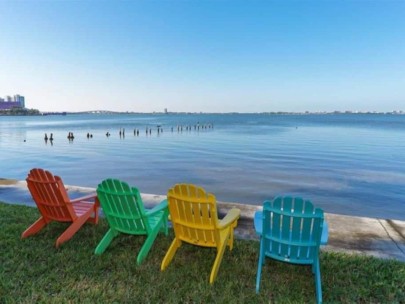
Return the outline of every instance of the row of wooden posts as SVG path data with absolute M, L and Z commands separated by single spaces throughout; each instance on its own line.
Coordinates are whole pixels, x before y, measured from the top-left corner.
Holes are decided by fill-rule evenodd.
M 177 125 L 176 127 L 172 127 L 170 128 L 171 132 L 175 132 L 175 131 L 179 132 L 196 130 L 196 131 L 213 129 L 214 127 L 212 123 L 200 125 L 199 123 L 193 126 L 191 125 Z M 50 134 L 49 138 L 46 132 L 44 138 L 45 142 L 54 140 L 53 133 L 50 133 Z M 153 128 L 149 127 L 146 127 L 145 132 L 146 135 L 151 135 L 152 133 Z M 75 137 L 73 133 L 74 132 L 68 132 L 68 136 L 67 137 L 69 141 L 72 141 Z M 125 128 L 120 128 L 119 132 L 119 136 L 121 137 L 125 137 Z M 163 133 L 164 130 L 162 126 L 158 125 L 157 128 L 157 132 L 158 134 Z M 135 128 L 133 131 L 134 136 L 139 136 L 140 132 L 140 129 Z M 89 133 L 88 132 L 86 136 L 88 139 L 93 138 L 93 134 Z M 107 137 L 111 136 L 111 133 L 107 131 L 105 135 Z

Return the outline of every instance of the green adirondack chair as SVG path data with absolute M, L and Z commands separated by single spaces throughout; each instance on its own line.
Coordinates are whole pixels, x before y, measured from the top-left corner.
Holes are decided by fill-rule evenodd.
M 121 233 L 136 235 L 146 235 L 147 237 L 137 257 L 137 263 L 139 264 L 145 259 L 159 232 L 164 232 L 166 236 L 168 233 L 168 215 L 167 200 L 163 201 L 152 209 L 148 210 L 145 209 L 138 188 L 130 187 L 127 183 L 114 179 L 107 179 L 98 185 L 97 191 L 97 195 L 110 228 L 98 245 L 95 250 L 95 254 L 102 254 L 110 244 L 114 238 Z
M 327 228 L 323 236 L 324 217 L 322 209 L 315 208 L 311 202 L 298 197 L 277 197 L 273 202 L 269 201 L 264 202 L 262 218 L 262 222 L 255 225 L 256 232 L 260 235 L 260 249 L 256 282 L 256 292 L 259 292 L 262 267 L 265 261 L 265 257 L 269 257 L 281 261 L 296 264 L 307 264 L 312 265 L 312 271 L 315 276 L 316 296 L 317 303 L 322 303 L 322 297 L 321 278 L 319 260 L 319 250 L 321 243 L 321 237 L 324 245 L 327 241 Z

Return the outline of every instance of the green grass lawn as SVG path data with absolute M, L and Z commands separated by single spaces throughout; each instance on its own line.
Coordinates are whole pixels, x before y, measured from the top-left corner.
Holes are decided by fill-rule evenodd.
M 147 258 L 139 267 L 136 263 L 136 257 L 145 237 L 119 236 L 111 245 L 102 256 L 94 256 L 93 251 L 107 230 L 107 223 L 102 218 L 98 226 L 85 225 L 73 238 L 58 249 L 54 247 L 56 239 L 66 228 L 67 224 L 53 223 L 38 234 L 22 241 L 19 236 L 40 215 L 35 208 L 0 203 L 0 303 L 125 303 L 309 303 L 315 302 L 315 287 L 310 267 L 293 265 L 267 260 L 263 270 L 260 295 L 255 293 L 255 284 L 259 243 L 255 241 L 236 240 L 233 252 L 226 251 L 214 285 L 209 285 L 209 276 L 215 257 L 215 250 L 185 245 L 180 248 L 171 264 L 165 272 L 160 272 L 160 264 L 171 242 L 173 234 L 167 236 L 159 235 Z M 324 303 L 405 303 L 405 263 L 366 257 L 322 252 L 321 257 L 321 270 Z

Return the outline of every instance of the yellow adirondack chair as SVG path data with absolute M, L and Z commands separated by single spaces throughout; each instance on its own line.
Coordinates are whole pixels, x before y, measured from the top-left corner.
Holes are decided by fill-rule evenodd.
M 217 250 L 217 255 L 210 276 L 210 284 L 214 282 L 218 272 L 226 246 L 233 250 L 234 229 L 240 216 L 240 210 L 236 208 L 232 208 L 222 220 L 218 220 L 215 195 L 206 193 L 204 189 L 190 184 L 178 184 L 168 191 L 168 204 L 170 216 L 174 229 L 175 237 L 161 264 L 161 270 L 164 271 L 170 263 L 179 247 L 184 242 L 194 245 L 206 247 L 215 247 Z

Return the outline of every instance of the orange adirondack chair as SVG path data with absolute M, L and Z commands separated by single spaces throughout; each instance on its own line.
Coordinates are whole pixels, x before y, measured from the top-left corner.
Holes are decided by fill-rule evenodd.
M 56 241 L 56 247 L 69 240 L 81 227 L 84 223 L 88 222 L 98 224 L 98 215 L 99 203 L 96 194 L 90 195 L 72 200 L 70 200 L 60 176 L 54 176 L 51 172 L 36 168 L 31 170 L 26 179 L 28 188 L 41 214 L 40 218 L 22 233 L 21 238 L 25 238 L 38 232 L 52 221 L 63 222 L 70 222 L 72 223 L 62 234 Z M 92 199 L 94 202 L 88 202 Z

